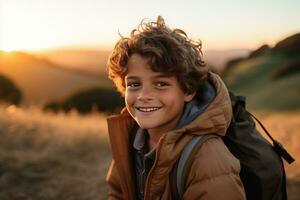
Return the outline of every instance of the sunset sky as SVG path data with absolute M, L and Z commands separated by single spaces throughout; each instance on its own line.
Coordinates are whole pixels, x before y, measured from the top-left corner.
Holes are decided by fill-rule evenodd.
M 201 39 L 205 49 L 214 49 L 218 50 L 242 48 L 255 48 L 265 43 L 273 45 L 279 40 L 300 31 L 300 0 L 263 0 L 259 1 L 247 0 L 243 1 L 239 0 L 176 0 L 104 0 L 0 0 L 0 50 L 10 51 L 15 50 L 37 50 L 61 47 L 91 48 L 95 49 L 102 48 L 110 49 L 119 38 L 118 31 L 125 36 L 144 18 L 155 20 L 158 15 L 163 16 L 169 26 L 184 29 L 194 39 Z

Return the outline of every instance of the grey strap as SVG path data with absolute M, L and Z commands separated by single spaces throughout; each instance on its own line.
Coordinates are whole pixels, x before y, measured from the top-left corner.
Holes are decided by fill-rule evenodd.
M 184 148 L 184 150 L 182 152 L 178 162 L 176 176 L 176 185 L 179 196 L 179 199 L 183 199 L 183 196 L 185 188 L 185 183 L 188 171 L 192 162 L 192 158 L 190 158 L 207 139 L 214 137 L 219 137 L 215 135 L 205 135 L 203 136 L 194 136 L 188 143 Z
M 183 198 L 183 192 L 185 181 L 186 180 L 182 180 L 183 178 L 185 179 L 183 175 L 184 168 L 186 163 L 189 158 L 190 155 L 194 148 L 201 139 L 204 136 L 199 136 L 197 137 L 193 137 L 185 147 L 180 157 L 178 164 L 176 179 L 176 183 L 178 190 L 179 195 L 182 200 Z

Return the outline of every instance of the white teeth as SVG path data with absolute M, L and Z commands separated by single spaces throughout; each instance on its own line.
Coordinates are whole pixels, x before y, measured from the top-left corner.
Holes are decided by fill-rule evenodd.
M 141 107 L 137 107 L 138 110 L 144 112 L 150 112 L 155 111 L 161 109 L 158 107 L 147 107 L 149 108 Z

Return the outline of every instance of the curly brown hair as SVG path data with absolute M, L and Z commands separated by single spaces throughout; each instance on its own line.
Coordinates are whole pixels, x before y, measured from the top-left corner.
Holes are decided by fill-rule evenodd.
M 179 83 L 183 91 L 187 93 L 191 93 L 197 90 L 197 88 L 208 78 L 208 68 L 202 58 L 202 50 L 201 52 L 202 45 L 201 41 L 195 41 L 189 38 L 188 37 L 185 32 L 179 29 L 171 29 L 165 25 L 164 19 L 159 15 L 156 22 L 146 22 L 143 20 L 140 24 L 137 29 L 132 30 L 130 37 L 125 37 L 121 36 L 121 38 L 116 44 L 108 60 L 107 66 L 108 72 L 108 76 L 115 84 L 118 90 L 119 90 L 123 96 L 125 92 L 125 83 L 124 79 L 127 72 L 127 64 L 130 58 L 134 54 L 138 54 L 145 58 L 149 59 L 149 63 L 153 71 L 163 73 L 170 76 L 176 76 Z

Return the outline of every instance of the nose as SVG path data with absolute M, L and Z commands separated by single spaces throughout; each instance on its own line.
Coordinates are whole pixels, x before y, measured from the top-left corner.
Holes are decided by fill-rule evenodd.
M 151 90 L 151 89 L 148 88 L 148 87 L 145 87 L 141 88 L 141 89 L 138 95 L 137 99 L 141 101 L 149 101 L 153 99 L 153 94 Z

